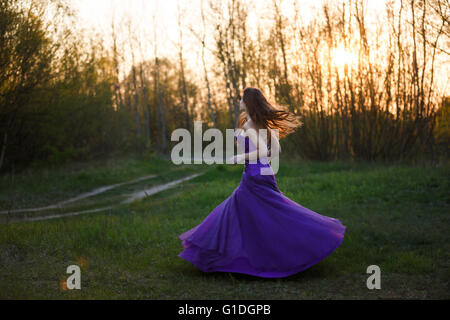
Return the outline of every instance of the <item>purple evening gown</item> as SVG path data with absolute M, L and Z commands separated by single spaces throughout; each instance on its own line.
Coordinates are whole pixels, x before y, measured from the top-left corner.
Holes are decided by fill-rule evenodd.
M 338 219 L 321 215 L 292 201 L 279 190 L 274 174 L 261 176 L 260 169 L 264 167 L 273 170 L 265 157 L 253 164 L 246 161 L 240 184 L 229 197 L 217 206 L 200 224 L 178 236 L 184 248 L 178 256 L 190 262 L 204 272 L 233 272 L 268 278 L 279 278 L 295 274 L 316 264 L 328 256 L 342 243 L 346 228 Z M 245 143 L 245 151 L 250 152 L 256 149 L 250 139 L 240 134 L 236 137 L 239 143 Z

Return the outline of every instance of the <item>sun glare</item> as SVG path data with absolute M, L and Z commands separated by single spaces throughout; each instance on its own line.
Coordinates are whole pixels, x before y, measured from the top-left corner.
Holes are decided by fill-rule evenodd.
M 331 60 L 332 64 L 339 68 L 342 67 L 351 65 L 355 60 L 355 54 L 350 50 L 341 46 L 338 47 L 332 50 L 331 55 Z

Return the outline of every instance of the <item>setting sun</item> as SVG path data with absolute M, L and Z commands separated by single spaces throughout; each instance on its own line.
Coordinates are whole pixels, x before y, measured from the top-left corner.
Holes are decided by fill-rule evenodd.
M 331 54 L 331 58 L 332 64 L 336 66 L 337 67 L 343 67 L 346 65 L 350 65 L 354 60 L 355 62 L 355 55 L 353 52 L 346 48 L 341 45 L 341 46 L 338 47 L 332 50 Z

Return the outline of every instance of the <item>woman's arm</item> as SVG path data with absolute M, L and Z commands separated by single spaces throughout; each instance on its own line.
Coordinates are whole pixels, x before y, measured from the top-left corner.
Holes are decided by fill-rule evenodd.
M 281 151 L 278 139 L 275 134 L 271 130 L 267 130 L 271 133 L 271 150 L 268 150 L 267 145 L 263 137 L 265 131 L 260 130 L 258 135 L 257 130 L 250 128 L 245 132 L 254 145 L 257 146 L 257 149 L 249 153 L 245 153 L 243 154 L 237 155 L 234 162 L 237 163 L 242 163 L 246 160 L 256 160 L 260 158 L 267 158 L 269 161 L 278 155 Z
M 248 153 L 245 153 L 238 156 L 240 156 L 245 160 L 256 160 L 260 158 L 269 157 L 269 151 L 264 140 L 261 136 L 262 135 L 262 131 L 258 134 L 256 130 L 254 129 L 249 129 L 245 131 L 247 132 L 246 133 L 249 138 L 256 147 L 257 148 L 253 151 Z

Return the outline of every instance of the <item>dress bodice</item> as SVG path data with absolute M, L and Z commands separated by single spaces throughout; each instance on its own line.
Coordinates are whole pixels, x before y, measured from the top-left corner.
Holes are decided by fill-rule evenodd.
M 257 148 L 248 136 L 244 136 L 242 132 L 242 130 L 236 137 L 238 144 L 244 144 L 245 146 L 245 153 L 249 153 L 255 151 Z M 267 165 L 269 162 L 266 156 L 257 160 L 256 164 L 262 164 Z M 250 164 L 250 160 L 246 160 L 245 163 L 246 167 Z

